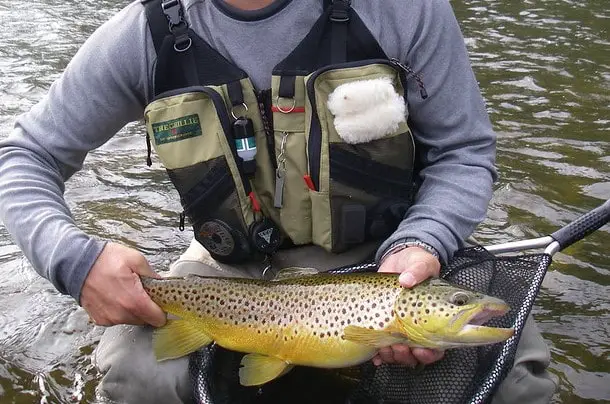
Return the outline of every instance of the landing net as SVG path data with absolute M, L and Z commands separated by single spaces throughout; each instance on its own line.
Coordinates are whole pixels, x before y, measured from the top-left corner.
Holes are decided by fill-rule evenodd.
M 422 369 L 412 369 L 397 365 L 382 365 L 376 368 L 370 361 L 357 367 L 338 371 L 297 366 L 289 373 L 260 387 L 244 387 L 239 384 L 238 371 L 243 354 L 226 350 L 216 345 L 209 346 L 190 355 L 189 370 L 194 389 L 195 402 L 199 404 L 249 404 L 278 403 L 363 404 L 367 403 L 390 404 L 399 403 L 422 404 L 485 403 L 490 402 L 494 392 L 512 367 L 520 336 L 547 269 L 551 263 L 551 256 L 547 254 L 531 254 L 515 256 L 495 256 L 481 247 L 470 247 L 457 252 L 449 264 L 441 269 L 441 277 L 460 285 L 503 299 L 511 306 L 511 310 L 504 316 L 490 320 L 485 325 L 516 328 L 514 336 L 502 343 L 478 347 L 447 350 L 443 359 Z M 338 274 L 373 271 L 378 270 L 374 264 L 364 264 L 337 269 L 329 272 Z

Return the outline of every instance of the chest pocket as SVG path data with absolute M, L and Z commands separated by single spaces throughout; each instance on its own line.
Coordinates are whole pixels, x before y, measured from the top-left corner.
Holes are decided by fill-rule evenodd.
M 312 242 L 332 252 L 341 252 L 365 241 L 382 239 L 390 234 L 402 219 L 412 199 L 414 143 L 407 122 L 407 111 L 405 102 L 402 71 L 396 68 L 387 60 L 372 60 L 332 65 L 318 70 L 303 78 L 305 90 L 305 148 L 306 160 L 304 177 L 311 206 L 311 231 Z M 298 155 L 290 160 L 298 160 Z

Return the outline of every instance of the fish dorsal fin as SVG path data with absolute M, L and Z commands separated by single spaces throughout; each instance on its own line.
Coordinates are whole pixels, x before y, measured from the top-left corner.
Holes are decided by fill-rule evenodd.
M 158 361 L 177 358 L 187 355 L 206 345 L 211 343 L 212 339 L 189 321 L 181 319 L 175 320 L 168 320 L 165 325 L 154 330 L 153 335 L 153 350 Z
M 273 279 L 273 281 L 284 280 L 299 277 L 316 275 L 320 272 L 314 268 L 306 267 L 288 267 L 279 270 Z
M 281 376 L 291 370 L 294 365 L 291 365 L 280 359 L 264 355 L 251 353 L 244 356 L 241 361 L 242 366 L 239 370 L 240 385 L 249 386 L 261 385 Z
M 407 343 L 409 342 L 408 338 L 402 335 L 381 330 L 374 330 L 367 328 L 351 325 L 344 328 L 344 339 L 357 343 L 377 348 L 380 348 L 392 345 L 398 343 Z

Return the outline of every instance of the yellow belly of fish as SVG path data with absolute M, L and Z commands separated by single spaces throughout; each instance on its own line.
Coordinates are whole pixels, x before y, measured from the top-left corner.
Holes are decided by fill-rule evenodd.
M 255 353 L 272 357 L 282 360 L 290 364 L 326 368 L 338 368 L 352 366 L 368 360 L 374 356 L 376 349 L 342 339 L 342 332 L 338 332 L 337 336 L 332 330 L 330 337 L 326 332 L 322 338 L 319 331 L 314 335 L 312 330 L 308 330 L 298 325 L 280 329 L 262 328 L 244 325 L 229 325 L 213 320 L 206 319 L 202 321 L 203 329 L 217 344 L 227 349 L 247 353 Z

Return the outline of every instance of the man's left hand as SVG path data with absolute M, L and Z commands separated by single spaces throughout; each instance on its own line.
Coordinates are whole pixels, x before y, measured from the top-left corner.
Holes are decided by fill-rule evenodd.
M 410 288 L 431 277 L 438 277 L 440 270 L 440 262 L 436 257 L 420 247 L 412 246 L 403 249 L 391 254 L 383 260 L 378 272 L 395 273 L 400 273 L 399 281 L 403 287 Z M 389 347 L 381 348 L 372 360 L 377 367 L 383 363 L 396 364 L 401 364 L 406 366 L 415 367 L 418 363 L 429 364 L 439 360 L 443 357 L 444 351 L 420 348 L 411 348 L 407 345 L 403 344 L 396 344 Z

